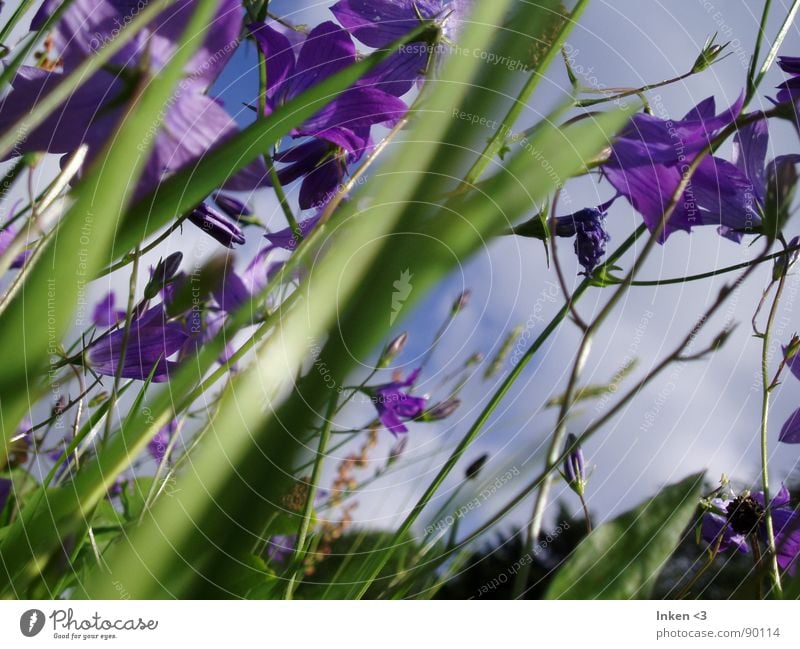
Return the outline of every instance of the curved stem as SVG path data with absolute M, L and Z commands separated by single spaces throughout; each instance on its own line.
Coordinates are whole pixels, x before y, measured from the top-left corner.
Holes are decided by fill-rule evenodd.
M 764 516 L 767 535 L 767 556 L 765 557 L 773 588 L 779 598 L 783 595 L 779 567 L 777 563 L 777 557 L 771 509 L 771 500 L 769 488 L 768 419 L 771 387 L 772 381 L 769 374 L 770 349 L 771 335 L 780 300 L 785 283 L 786 272 L 782 272 L 777 282 L 777 289 L 771 305 L 764 331 L 760 335 L 762 343 L 761 365 L 762 397 L 760 433 L 761 477 L 765 511 Z

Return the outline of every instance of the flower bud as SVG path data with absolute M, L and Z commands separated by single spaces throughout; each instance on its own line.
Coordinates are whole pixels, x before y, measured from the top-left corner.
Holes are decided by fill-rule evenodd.
M 378 363 L 378 368 L 382 369 L 388 367 L 391 363 L 404 348 L 408 340 L 408 332 L 403 332 L 386 345 L 380 357 Z
M 144 295 L 147 300 L 155 298 L 158 294 L 175 276 L 180 266 L 183 256 L 181 252 L 174 252 L 166 258 L 159 261 L 152 273 L 151 278 L 144 290 Z
M 423 421 L 431 422 L 445 419 L 452 415 L 461 405 L 461 400 L 455 397 L 452 397 L 433 406 L 429 409 L 422 413 L 421 417 Z
M 703 71 L 712 65 L 718 58 L 723 49 L 727 47 L 728 43 L 722 44 L 715 43 L 716 34 L 708 39 L 707 39 L 703 47 L 692 68 L 691 73 L 697 73 Z
M 581 447 L 577 444 L 577 438 L 574 434 L 569 434 L 565 446 L 565 450 L 572 449 L 564 461 L 563 472 L 564 478 L 572 490 L 576 492 L 578 495 L 583 496 L 585 490 L 586 482 L 584 457 Z
M 489 454 L 483 454 L 474 461 L 466 468 L 465 473 L 465 479 L 470 480 L 476 478 L 485 464 L 489 457 Z
M 471 295 L 471 290 L 467 289 L 460 294 L 456 299 L 453 304 L 451 310 L 453 316 L 458 313 L 462 310 L 468 305 Z

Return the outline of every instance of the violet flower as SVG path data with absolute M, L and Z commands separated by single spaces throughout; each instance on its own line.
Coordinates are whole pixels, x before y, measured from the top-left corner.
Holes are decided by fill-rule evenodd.
M 167 359 L 181 350 L 189 337 L 186 327 L 180 323 L 168 320 L 163 304 L 153 307 L 131 322 L 128 334 L 126 352 L 123 359 L 122 350 L 126 332 L 125 328 L 110 331 L 104 334 L 89 346 L 85 354 L 86 365 L 99 375 L 116 376 L 120 364 L 122 378 L 145 380 L 153 371 L 153 382 L 166 382 L 178 363 Z
M 343 179 L 349 164 L 358 160 L 371 145 L 369 131 L 373 125 L 396 121 L 406 112 L 406 103 L 384 90 L 357 83 L 339 95 L 292 133 L 295 138 L 313 137 L 277 155 L 274 159 L 283 166 L 277 173 L 283 185 L 303 177 L 299 199 L 302 210 L 322 205 L 333 195 Z M 268 86 L 266 111 L 271 112 L 323 80 L 357 62 L 356 51 L 348 32 L 328 20 L 314 28 L 299 48 L 295 48 L 285 34 L 266 23 L 252 24 L 250 31 L 266 58 Z
M 240 227 L 235 223 L 222 214 L 205 203 L 202 203 L 193 210 L 186 219 L 188 220 L 224 246 L 232 249 L 236 244 L 240 245 L 245 243 L 245 237 Z
M 710 503 L 718 510 L 725 513 L 707 512 L 702 518 L 701 533 L 704 540 L 721 552 L 732 548 L 740 553 L 748 553 L 751 549 L 749 536 L 755 535 L 766 542 L 765 502 L 762 491 L 729 499 L 714 498 Z M 780 490 L 772 500 L 770 508 L 775 540 L 778 566 L 793 575 L 796 569 L 795 560 L 800 552 L 800 514 L 793 510 L 790 504 L 790 494 L 783 484 Z
M 585 462 L 582 449 L 578 444 L 576 447 L 577 437 L 573 434 L 569 434 L 565 444 L 565 449 L 572 449 L 564 460 L 563 471 L 564 478 L 568 485 L 579 495 L 583 496 L 586 484 L 586 479 Z
M 369 389 L 369 393 L 377 409 L 380 421 L 389 431 L 395 434 L 409 431 L 403 422 L 414 419 L 423 413 L 427 401 L 427 397 L 418 397 L 410 395 L 406 389 L 413 386 L 422 368 L 417 368 L 404 380 L 398 380 Z
M 13 155 L 34 151 L 69 154 L 83 144 L 88 144 L 87 166 L 94 160 L 126 112 L 128 102 L 134 95 L 141 81 L 157 75 L 175 52 L 176 43 L 197 5 L 193 0 L 178 3 L 166 9 L 113 57 L 109 64 L 89 78 L 41 124 L 16 145 Z M 239 0 L 222 0 L 215 18 L 203 44 L 187 65 L 181 87 L 169 103 L 163 125 L 154 136 L 153 149 L 136 190 L 137 197 L 147 193 L 168 175 L 198 160 L 217 143 L 238 131 L 234 121 L 217 101 L 205 93 L 235 50 L 241 27 L 242 9 Z M 0 130 L 5 130 L 24 116 L 56 86 L 116 33 L 120 23 L 130 19 L 136 10 L 135 4 L 113 0 L 76 0 L 64 13 L 51 32 L 57 62 L 41 67 L 22 66 L 11 83 L 12 88 L 0 105 Z M 261 184 L 266 171 L 261 163 L 254 163 L 228 181 L 225 186 L 234 189 L 251 189 Z M 47 0 L 35 16 L 31 28 L 37 30 L 59 3 Z
M 110 327 L 116 324 L 125 318 L 127 312 L 123 309 L 115 309 L 116 297 L 113 291 L 109 291 L 106 295 L 97 302 L 93 310 L 92 321 L 97 327 Z
M 780 56 L 778 59 L 778 65 L 784 72 L 790 75 L 790 78 L 776 87 L 779 91 L 776 98 L 778 103 L 789 102 L 787 101 L 795 102 L 800 96 L 800 57 Z
M 696 155 L 707 146 L 716 135 L 739 115 L 743 102 L 742 96 L 728 109 L 715 116 L 715 98 L 710 97 L 696 106 L 680 120 L 667 120 L 641 113 L 634 116 L 613 145 L 611 155 L 602 168 L 606 177 L 643 217 L 650 232 L 657 230 L 675 191 Z M 679 230 L 690 232 L 693 226 L 716 225 L 725 234 L 751 231 L 760 224 L 760 218 L 754 208 L 752 197 L 752 182 L 739 166 L 707 154 L 699 164 L 658 238 L 662 243 L 673 233 Z
M 12 480 L 0 477 L 0 514 L 3 511 L 11 493 L 13 484 L 12 485 Z
M 272 248 L 280 248 L 285 250 L 292 251 L 296 248 L 299 243 L 294 231 L 291 227 L 287 227 L 279 231 L 265 234 L 265 238 L 270 242 Z M 320 219 L 321 213 L 302 221 L 298 224 L 301 234 L 305 239 L 313 230 Z
M 160 429 L 150 441 L 147 446 L 148 451 L 150 455 L 156 463 L 161 464 L 165 457 L 167 449 L 178 427 L 178 420 L 172 419 L 167 425 Z
M 471 1 L 459 0 L 341 0 L 331 7 L 331 11 L 340 23 L 359 41 L 369 47 L 378 49 L 387 47 L 418 27 L 424 19 L 438 23 L 441 33 L 423 37 L 419 41 L 407 44 L 379 65 L 362 80 L 366 83 L 375 84 L 394 95 L 401 96 L 410 90 L 417 81 L 424 77 L 437 50 L 442 51 L 438 43 L 443 38 L 454 38 L 466 10 L 471 5 Z
M 216 192 L 213 197 L 215 203 L 228 217 L 237 221 L 246 217 L 252 216 L 252 210 L 242 202 L 231 196 L 220 192 Z
M 800 407 L 789 416 L 783 425 L 779 435 L 779 441 L 788 444 L 800 444 Z M 783 350 L 786 365 L 796 378 L 800 379 L 800 354 L 797 353 L 797 340 L 796 338 L 787 346 Z

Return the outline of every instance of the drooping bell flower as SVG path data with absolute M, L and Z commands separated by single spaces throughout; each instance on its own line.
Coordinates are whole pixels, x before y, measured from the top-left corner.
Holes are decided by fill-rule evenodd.
M 83 144 L 88 144 L 87 166 L 92 162 L 125 114 L 126 107 L 141 82 L 157 75 L 176 51 L 176 43 L 197 5 L 196 0 L 184 0 L 166 9 L 114 56 L 108 64 L 89 78 L 41 124 L 16 144 L 13 155 L 34 151 L 68 154 Z M 166 177 L 201 158 L 218 143 L 238 131 L 235 122 L 216 100 L 205 93 L 237 47 L 243 10 L 238 0 L 222 0 L 203 44 L 187 65 L 180 89 L 168 104 L 162 125 L 154 135 L 153 149 L 136 189 L 137 197 L 147 193 Z M 108 41 L 149 2 L 143 0 L 137 4 L 121 0 L 76 0 L 64 13 L 50 34 L 57 62 L 41 67 L 22 66 L 11 83 L 12 88 L 0 105 L 0 131 L 8 128 L 25 115 L 82 62 Z M 266 171 L 260 162 L 252 164 L 226 182 L 225 186 L 234 189 L 251 189 L 261 183 Z M 38 29 L 59 3 L 47 0 L 33 19 L 32 29 Z
M 710 502 L 715 509 L 704 514 L 701 525 L 702 538 L 712 547 L 723 553 L 730 548 L 742 553 L 750 553 L 751 537 L 757 537 L 763 544 L 767 541 L 765 502 L 762 491 L 751 494 L 745 494 L 729 499 L 715 498 Z M 783 484 L 780 490 L 772 499 L 770 507 L 778 565 L 793 575 L 797 568 L 796 560 L 800 552 L 800 515 L 791 507 L 788 489 Z
M 733 122 L 740 113 L 743 102 L 742 96 L 728 109 L 716 115 L 714 98 L 710 97 L 696 106 L 680 120 L 667 120 L 641 113 L 634 116 L 613 145 L 609 160 L 602 166 L 605 176 L 618 192 L 642 215 L 649 230 L 653 232 L 657 230 L 679 184 L 695 158 L 721 130 Z M 751 232 L 762 222 L 753 203 L 751 181 L 738 165 L 707 154 L 699 164 L 659 236 L 662 243 L 673 233 L 679 230 L 690 232 L 693 226 L 716 225 L 722 234 Z
M 378 416 L 381 422 L 391 433 L 395 434 L 409 431 L 403 422 L 415 419 L 423 413 L 427 401 L 427 397 L 419 397 L 409 394 L 408 390 L 416 381 L 421 370 L 418 368 L 409 374 L 405 380 L 397 380 L 371 388 L 365 390 L 372 398 L 378 412 Z
M 124 357 L 122 352 L 127 329 L 121 328 L 107 332 L 101 336 L 88 347 L 84 356 L 86 366 L 99 375 L 116 376 L 121 364 L 121 378 L 144 380 L 153 372 L 153 382 L 167 382 L 171 372 L 175 370 L 177 362 L 168 359 L 180 351 L 190 336 L 184 324 L 169 320 L 163 303 L 151 308 L 131 322 L 127 335 L 127 344 Z
M 287 184 L 303 177 L 299 200 L 302 210 L 324 205 L 342 182 L 348 165 L 358 160 L 370 146 L 369 132 L 372 125 L 395 122 L 406 112 L 406 104 L 393 95 L 374 86 L 356 83 L 333 100 L 291 134 L 296 138 L 304 138 L 303 142 L 278 154 L 275 159 L 281 166 L 278 172 L 281 183 Z M 267 70 L 267 112 L 271 112 L 330 76 L 355 63 L 357 59 L 356 50 L 348 33 L 333 22 L 327 21 L 314 28 L 299 46 L 293 45 L 287 36 L 269 24 L 263 23 L 250 25 L 250 31 L 266 58 Z
M 236 245 L 241 245 L 245 243 L 245 237 L 240 227 L 235 223 L 222 214 L 205 203 L 202 203 L 193 210 L 187 218 L 192 223 L 204 232 L 227 248 L 232 248 Z
M 238 221 L 246 217 L 252 216 L 252 210 L 242 202 L 231 196 L 220 192 L 216 192 L 213 197 L 214 201 L 219 208 L 230 218 Z
M 584 269 L 584 275 L 590 275 L 604 257 L 607 243 L 610 239 L 604 224 L 608 209 L 615 200 L 615 197 L 603 204 L 592 208 L 585 208 L 572 214 L 551 219 L 548 223 L 551 235 L 567 238 L 575 237 L 574 250 L 579 262 Z M 519 236 L 536 238 L 546 240 L 547 233 L 540 217 L 536 216 L 528 221 L 512 229 L 511 232 Z

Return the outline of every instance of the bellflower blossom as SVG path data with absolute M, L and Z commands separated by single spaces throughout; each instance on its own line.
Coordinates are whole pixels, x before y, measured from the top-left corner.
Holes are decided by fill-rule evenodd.
M 445 38 L 453 37 L 470 2 L 465 0 L 341 0 L 331 7 L 331 11 L 339 22 L 360 42 L 369 47 L 378 49 L 387 47 L 418 27 L 423 19 L 438 22 Z M 437 46 L 428 38 L 415 43 L 408 43 L 375 68 L 364 80 L 398 96 L 405 94 L 425 75 Z
M 708 512 L 702 517 L 701 532 L 703 539 L 713 547 L 718 547 L 720 553 L 732 548 L 740 553 L 750 553 L 750 535 L 756 535 L 766 542 L 765 502 L 762 491 L 747 495 L 741 495 L 732 499 L 715 498 L 710 503 L 719 511 L 725 513 Z M 793 575 L 796 570 L 796 559 L 800 551 L 800 514 L 793 510 L 790 504 L 790 494 L 783 484 L 780 490 L 772 500 L 770 510 L 773 525 L 778 566 Z
M 414 385 L 422 368 L 418 368 L 409 374 L 405 380 L 397 380 L 376 387 L 369 390 L 378 412 L 378 416 L 382 424 L 395 435 L 408 430 L 402 422 L 414 419 L 423 413 L 428 398 L 411 396 L 406 389 Z
M 703 150 L 720 131 L 734 121 L 740 112 L 743 102 L 742 96 L 728 109 L 716 115 L 714 97 L 709 97 L 701 102 L 679 120 L 662 119 L 642 113 L 635 115 L 614 144 L 609 159 L 603 166 L 605 176 L 618 192 L 642 215 L 649 230 L 653 232 L 657 230 L 673 195 L 697 154 Z M 751 231 L 760 224 L 760 218 L 754 208 L 751 181 L 738 165 L 707 154 L 699 164 L 658 239 L 662 243 L 673 233 L 679 230 L 690 232 L 693 225 L 718 225 L 722 234 Z
M 245 237 L 240 227 L 226 216 L 203 202 L 193 210 L 187 218 L 191 222 L 225 247 L 232 248 L 236 245 L 241 245 L 245 243 Z
M 373 125 L 396 121 L 406 112 L 406 103 L 384 90 L 358 83 L 339 95 L 292 133 L 294 138 L 304 138 L 303 142 L 275 155 L 275 161 L 281 165 L 278 175 L 282 185 L 303 178 L 298 199 L 302 210 L 323 205 L 335 192 L 345 176 L 348 164 L 355 162 L 371 147 L 370 129 Z M 332 75 L 355 63 L 357 59 L 356 50 L 348 33 L 333 22 L 327 21 L 315 27 L 299 47 L 294 46 L 285 34 L 266 23 L 250 25 L 250 31 L 266 58 L 268 87 L 266 111 L 270 112 Z
M 158 74 L 175 52 L 176 43 L 196 6 L 195 1 L 184 1 L 166 9 L 114 56 L 109 64 L 88 79 L 42 123 L 17 144 L 13 156 L 36 150 L 66 155 L 86 143 L 89 147 L 87 165 L 94 159 L 125 114 L 127 103 L 133 96 L 141 80 Z M 237 125 L 216 100 L 205 94 L 237 46 L 243 12 L 239 0 L 222 0 L 213 23 L 202 46 L 186 66 L 184 80 L 170 103 L 162 126 L 156 134 L 153 149 L 136 190 L 141 195 L 152 189 L 167 175 L 197 161 L 218 142 L 236 132 Z M 57 60 L 39 67 L 22 66 L 11 83 L 12 89 L 0 105 L 0 130 L 4 130 L 26 115 L 35 105 L 119 30 L 119 24 L 148 3 L 144 0 L 137 5 L 123 0 L 75 0 L 54 27 L 51 37 Z M 262 164 L 254 163 L 228 181 L 225 186 L 235 189 L 251 189 L 260 184 L 265 172 Z M 34 18 L 30 29 L 38 30 L 59 3 L 46 0 Z
M 163 303 L 149 309 L 131 322 L 127 335 L 127 345 L 124 358 L 122 352 L 126 334 L 125 328 L 108 331 L 90 345 L 85 352 L 85 364 L 98 374 L 116 377 L 118 366 L 122 366 L 121 374 L 122 378 L 146 380 L 155 367 L 152 382 L 165 382 L 178 363 L 167 359 L 180 351 L 189 338 L 189 332 L 184 324 L 169 320 Z

